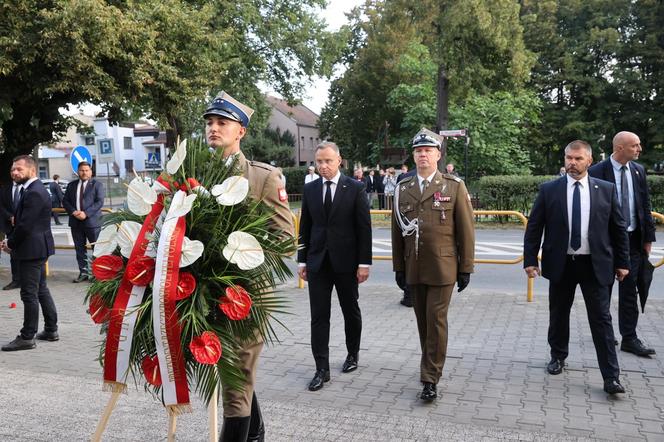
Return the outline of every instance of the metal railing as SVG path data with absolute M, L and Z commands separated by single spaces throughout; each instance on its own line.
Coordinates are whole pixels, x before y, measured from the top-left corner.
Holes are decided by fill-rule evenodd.
M 489 210 L 473 210 L 474 216 L 509 216 L 518 218 L 522 222 L 524 231 L 527 225 L 528 219 L 521 212 L 515 211 Z M 518 264 L 524 261 L 523 253 L 513 259 L 475 259 L 473 263 L 480 264 L 492 264 L 507 265 Z M 527 302 L 533 302 L 534 282 L 534 278 L 527 277 Z M 391 215 L 391 210 L 371 210 L 370 215 Z M 371 260 L 392 260 L 392 255 L 374 255 Z M 664 215 L 656 212 L 651 212 L 653 217 L 664 223 Z M 298 277 L 298 288 L 304 288 L 304 281 Z M 296 232 L 299 232 L 299 215 L 295 219 Z M 664 265 L 664 256 L 662 259 L 653 266 L 658 267 Z

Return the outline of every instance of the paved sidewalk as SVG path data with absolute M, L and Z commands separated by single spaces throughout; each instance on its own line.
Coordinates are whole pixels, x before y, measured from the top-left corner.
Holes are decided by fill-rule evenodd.
M 611 399 L 604 392 L 581 296 L 577 296 L 571 319 L 571 339 L 567 370 L 561 376 L 546 375 L 548 306 L 546 296 L 536 295 L 534 303 L 525 302 L 523 294 L 488 293 L 469 290 L 453 297 L 450 313 L 450 335 L 447 361 L 439 388 L 442 397 L 432 405 L 419 403 L 419 347 L 413 310 L 399 306 L 397 289 L 390 285 L 368 284 L 361 287 L 360 303 L 364 319 L 360 367 L 355 373 L 343 374 L 339 371 L 345 356 L 342 318 L 337 302 L 333 303 L 331 350 L 332 379 L 321 391 L 312 393 L 305 389 L 315 370 L 309 346 L 309 311 L 307 291 L 295 289 L 295 281 L 284 287 L 294 314 L 280 317 L 290 331 L 278 330 L 282 342 L 264 349 L 258 376 L 258 391 L 267 421 L 268 440 L 576 440 L 583 437 L 616 440 L 664 440 L 664 344 L 664 301 L 650 300 L 639 327 L 642 338 L 659 352 L 655 358 L 646 359 L 618 352 L 627 394 Z M 82 303 L 85 286 L 70 283 L 73 273 L 54 272 L 48 282 L 59 308 L 61 341 L 54 343 L 39 343 L 37 350 L 0 354 L 0 441 L 60 441 L 89 440 L 109 395 L 101 391 L 101 370 L 97 361 L 99 332 L 86 313 Z M 167 420 L 163 407 L 140 387 L 123 396 L 110 421 L 105 440 L 165 440 Z M 23 318 L 19 292 L 0 292 L 0 341 L 5 344 L 15 336 Z M 206 410 L 197 400 L 194 413 L 178 418 L 178 440 L 206 441 Z M 6 269 L 0 270 L 0 280 L 7 280 Z M 7 307 L 12 301 L 19 305 L 15 310 Z

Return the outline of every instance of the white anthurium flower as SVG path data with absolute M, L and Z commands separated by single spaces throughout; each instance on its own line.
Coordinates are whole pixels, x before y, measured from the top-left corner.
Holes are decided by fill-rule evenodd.
M 127 202 L 129 210 L 136 215 L 143 216 L 151 212 L 152 205 L 157 201 L 157 193 L 149 184 L 138 177 L 136 177 L 129 184 L 127 195 Z
M 158 194 L 170 193 L 170 190 L 159 182 L 158 180 L 155 180 L 152 186 L 152 189 Z
M 187 141 L 186 139 L 180 143 L 171 158 L 167 163 L 166 167 L 167 171 L 170 175 L 174 175 L 182 164 L 186 156 L 186 147 Z
M 242 270 L 251 270 L 261 265 L 264 261 L 264 253 L 261 246 L 254 236 L 245 232 L 235 231 L 228 236 L 228 243 L 224 248 L 222 252 L 224 257 L 230 262 L 237 265 Z
M 121 255 L 127 258 L 129 258 L 139 235 L 142 225 L 133 221 L 123 221 L 120 225 L 117 232 L 117 241 L 120 248 Z
M 178 218 L 187 214 L 191 210 L 193 203 L 197 196 L 196 194 L 187 195 L 187 193 L 183 191 L 179 190 L 173 197 L 166 217 L 166 220 L 174 218 Z
M 181 252 L 181 256 L 180 260 L 179 267 L 185 267 L 194 263 L 202 254 L 204 250 L 204 246 L 202 242 L 197 240 L 191 240 L 184 236 Z
M 212 195 L 216 197 L 218 203 L 222 205 L 229 206 L 237 204 L 243 201 L 246 197 L 249 191 L 249 183 L 247 179 L 242 176 L 233 176 L 228 178 L 220 185 L 214 185 L 211 191 Z
M 93 256 L 96 257 L 112 254 L 118 246 L 117 236 L 118 228 L 118 224 L 112 224 L 105 227 L 100 232 L 98 236 L 97 240 L 94 245 Z

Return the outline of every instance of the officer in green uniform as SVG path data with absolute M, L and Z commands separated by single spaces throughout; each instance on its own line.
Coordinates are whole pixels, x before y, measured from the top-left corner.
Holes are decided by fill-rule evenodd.
M 437 163 L 441 156 L 441 141 L 435 133 L 422 129 L 414 138 L 412 144 L 417 174 L 400 181 L 395 192 L 392 222 L 393 270 L 403 276 L 410 289 L 419 333 L 422 354 L 420 368 L 420 377 L 423 387 L 420 399 L 432 402 L 437 396 L 437 384 L 441 376 L 446 354 L 448 331 L 447 313 L 455 281 L 460 292 L 468 285 L 473 268 L 474 254 L 474 230 L 473 213 L 469 196 L 463 181 L 454 175 L 444 174 L 437 170 Z

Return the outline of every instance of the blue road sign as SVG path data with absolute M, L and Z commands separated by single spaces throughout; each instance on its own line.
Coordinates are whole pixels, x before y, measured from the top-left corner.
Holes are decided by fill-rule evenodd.
M 84 146 L 79 145 L 72 151 L 70 159 L 71 165 L 74 173 L 77 173 L 79 163 L 83 162 L 87 162 L 92 165 L 92 156 L 89 150 Z

